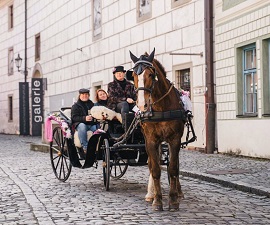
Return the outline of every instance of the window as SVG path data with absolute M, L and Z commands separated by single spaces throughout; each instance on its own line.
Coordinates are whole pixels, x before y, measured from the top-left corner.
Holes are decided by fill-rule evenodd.
M 237 90 L 236 88 L 237 103 L 236 101 L 237 107 L 237 117 L 241 118 L 244 117 L 257 117 L 258 108 L 257 99 L 257 87 L 258 81 L 257 77 L 256 52 L 256 47 L 255 43 L 245 46 L 240 46 L 236 48 L 236 74 L 237 72 L 236 80 L 236 84 Z
M 182 89 L 186 91 L 189 91 L 190 93 L 190 68 L 186 68 L 188 69 L 184 69 L 178 70 L 176 72 L 176 86 L 178 90 Z
M 41 60 L 40 59 L 40 34 L 37 34 L 35 37 L 35 61 Z
M 262 41 L 262 65 L 262 83 L 261 81 L 262 87 L 262 116 L 270 116 L 270 39 L 266 39 Z
M 243 48 L 243 114 L 245 115 L 252 114 L 256 114 L 257 112 L 257 82 L 256 59 L 256 50 L 255 45 L 251 45 L 253 46 Z
M 171 0 L 171 2 L 172 8 L 177 7 L 186 3 L 190 2 L 192 0 Z
M 93 40 L 97 40 L 97 39 L 101 38 L 102 19 L 101 8 L 102 10 L 101 4 L 101 0 L 94 0 L 92 1 L 93 7 L 91 8 L 93 8 L 92 12 L 93 18 Z
M 152 4 L 152 0 L 137 0 L 137 21 L 140 22 L 147 19 L 151 18 Z
M 8 122 L 12 122 L 13 120 L 13 97 L 14 96 L 10 95 L 8 97 Z
M 13 9 L 13 5 L 10 5 L 8 8 L 8 29 L 12 29 L 14 24 L 13 25 L 14 21 Z
M 13 58 L 14 60 L 14 55 L 13 48 L 9 48 L 8 51 L 8 75 L 13 75 L 14 71 L 14 62 Z
M 91 88 L 92 86 L 91 91 L 91 95 L 89 96 L 92 96 L 95 103 L 96 99 L 96 92 L 97 90 L 102 88 L 103 84 L 102 86 L 102 82 L 93 82 Z
M 224 11 L 234 7 L 239 4 L 248 0 L 233 0 L 235 1 L 229 0 L 223 0 L 222 3 L 223 12 Z

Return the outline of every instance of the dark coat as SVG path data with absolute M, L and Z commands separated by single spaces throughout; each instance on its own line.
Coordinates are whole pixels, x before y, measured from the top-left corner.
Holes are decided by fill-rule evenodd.
M 131 82 L 127 81 L 126 82 L 125 90 L 123 90 L 119 83 L 115 80 L 108 84 L 108 108 L 115 110 L 117 104 L 123 101 L 126 101 L 127 98 L 132 98 L 135 102 L 137 98 L 134 85 Z
M 106 100 L 101 100 L 99 101 L 95 103 L 94 102 L 94 106 L 102 106 L 107 107 L 108 101 Z
M 94 105 L 94 103 L 90 100 L 89 100 L 86 102 L 84 102 L 79 99 L 76 103 L 74 103 L 71 109 L 71 114 L 72 122 L 75 127 L 80 123 L 83 123 L 88 125 L 92 125 L 96 124 L 96 121 L 86 121 L 86 117 L 88 114 L 88 110 L 90 110 Z

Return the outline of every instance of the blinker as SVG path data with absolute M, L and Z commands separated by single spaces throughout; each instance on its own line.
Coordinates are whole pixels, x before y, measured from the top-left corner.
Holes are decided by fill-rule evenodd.
M 147 66 L 143 64 L 139 64 L 137 65 L 133 68 L 134 72 L 138 75 L 142 74 L 143 72 L 147 67 Z
M 148 67 L 153 67 L 152 63 L 149 62 L 145 60 L 140 60 L 136 62 L 134 68 L 133 66 L 133 71 L 138 75 L 142 74 L 144 70 Z

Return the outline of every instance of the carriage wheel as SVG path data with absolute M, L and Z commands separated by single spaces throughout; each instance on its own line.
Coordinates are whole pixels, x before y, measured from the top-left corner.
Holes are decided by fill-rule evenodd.
M 113 162 L 111 166 L 111 170 L 110 174 L 112 178 L 116 179 L 120 179 L 126 172 L 128 167 L 128 163 L 127 160 L 123 160 L 121 157 L 115 156 L 115 159 L 114 157 Z
M 110 152 L 109 143 L 108 139 L 105 138 L 103 141 L 101 148 L 103 149 L 103 175 L 104 185 L 107 192 L 109 190 L 110 174 Z
M 55 175 L 57 179 L 64 182 L 65 181 L 69 178 L 71 172 L 72 166 L 70 161 L 66 138 L 65 138 L 63 133 L 60 127 L 56 127 L 53 131 L 53 140 L 50 144 L 50 158 L 52 167 Z

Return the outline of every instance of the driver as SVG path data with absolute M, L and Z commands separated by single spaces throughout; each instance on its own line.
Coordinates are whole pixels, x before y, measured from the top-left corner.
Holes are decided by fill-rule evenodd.
M 109 108 L 121 114 L 123 127 L 125 128 L 126 117 L 125 114 L 132 110 L 135 104 L 136 99 L 137 99 L 134 85 L 130 82 L 125 79 L 125 73 L 126 71 L 123 66 L 117 66 L 113 68 L 114 80 L 108 84 L 108 108 Z

